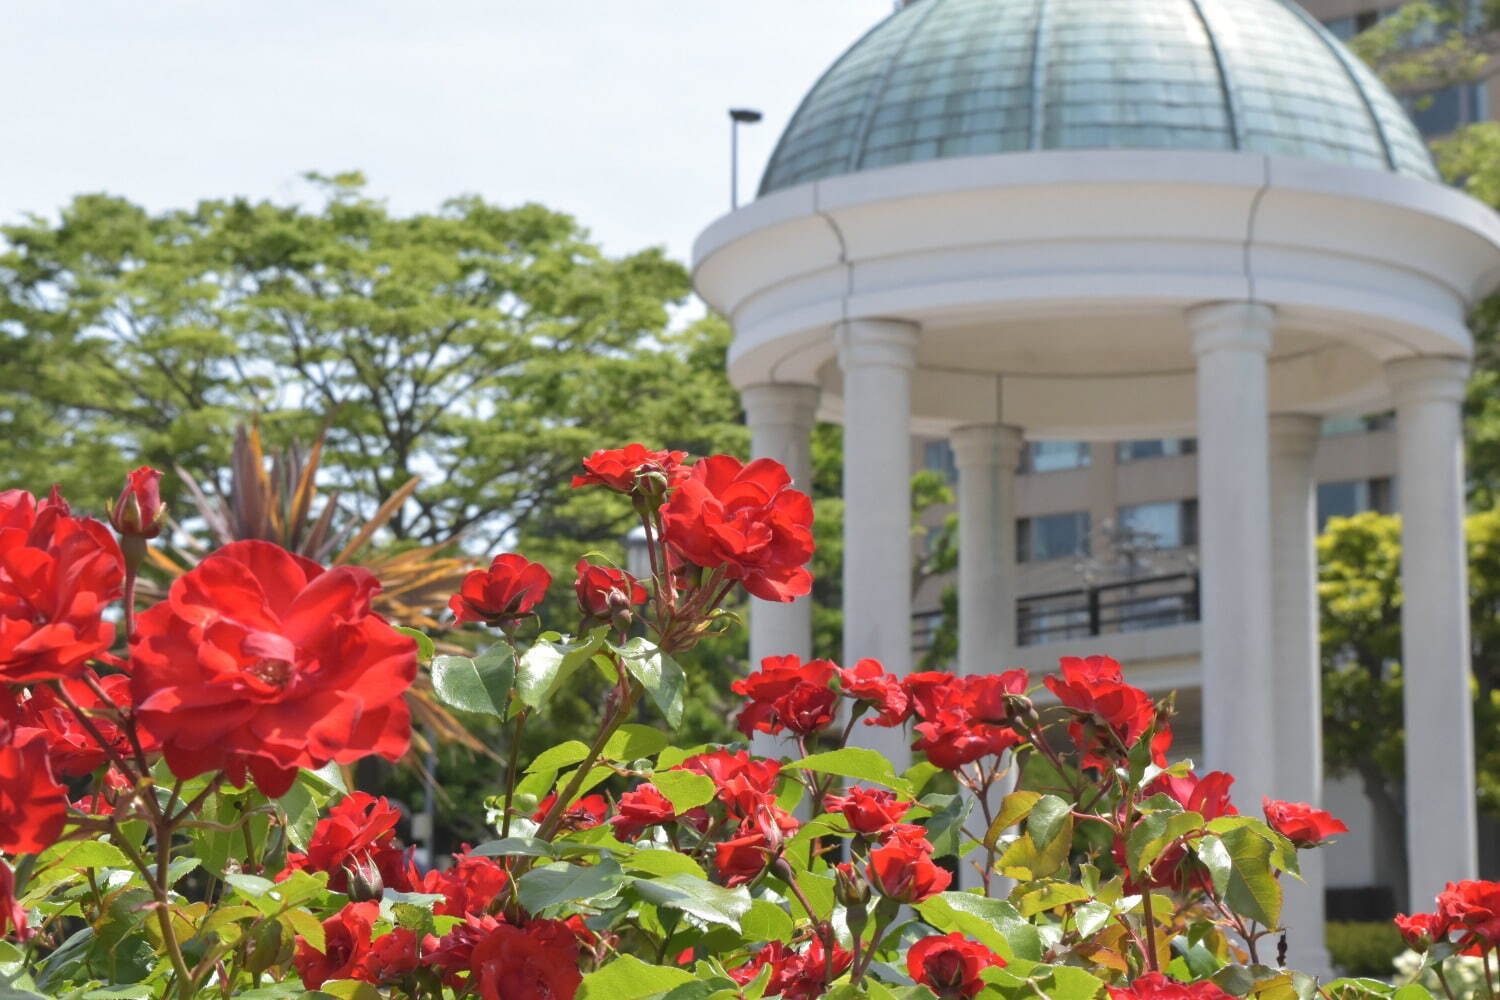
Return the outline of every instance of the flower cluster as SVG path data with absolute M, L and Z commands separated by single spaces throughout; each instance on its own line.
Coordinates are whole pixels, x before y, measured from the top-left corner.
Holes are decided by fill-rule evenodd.
M 1461 954 L 1483 955 L 1500 949 L 1500 882 L 1476 880 L 1449 882 L 1437 898 L 1435 912 L 1396 916 L 1395 922 L 1408 946 L 1424 953 L 1438 943 L 1452 943 Z

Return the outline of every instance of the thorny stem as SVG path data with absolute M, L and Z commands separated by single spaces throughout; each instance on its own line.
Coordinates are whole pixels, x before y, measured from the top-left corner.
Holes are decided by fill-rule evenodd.
M 1491 954 L 1493 949 L 1489 948 L 1485 948 L 1482 953 L 1482 957 L 1487 993 L 1491 1000 L 1495 1000 L 1496 994 L 1496 988 L 1494 976 L 1491 966 Z
M 831 926 L 826 922 L 817 920 L 815 911 L 807 899 L 796 878 L 795 872 L 784 858 L 778 858 L 774 866 L 776 872 L 788 886 L 794 896 L 814 922 L 814 929 L 823 943 L 825 952 L 825 982 L 831 982 L 832 976 L 835 942 Z
M 131 560 L 127 559 L 126 563 L 122 602 L 123 607 L 125 636 L 128 644 L 134 636 L 137 571 L 136 567 L 131 564 Z
M 512 815 L 512 805 L 517 779 L 518 760 L 525 723 L 529 712 L 524 710 L 517 714 L 509 752 L 507 771 L 507 782 L 501 833 L 502 837 L 509 837 Z
M 539 839 L 546 841 L 551 839 L 560 827 L 567 808 L 578 791 L 611 737 L 629 715 L 640 693 L 639 685 L 630 677 L 623 664 L 616 660 L 616 668 L 620 672 L 622 695 L 614 710 L 604 721 L 585 758 L 574 771 L 565 789 L 559 794 L 548 813 L 541 822 L 536 834 Z
M 1147 968 L 1153 972 L 1159 971 L 1159 966 L 1156 942 L 1156 930 L 1152 904 L 1151 890 L 1148 885 L 1143 894 L 1143 912 L 1147 950 L 1146 961 Z
M 1441 962 L 1432 965 L 1443 990 L 1449 1000 L 1457 1000 L 1449 985 L 1443 971 L 1443 967 Z

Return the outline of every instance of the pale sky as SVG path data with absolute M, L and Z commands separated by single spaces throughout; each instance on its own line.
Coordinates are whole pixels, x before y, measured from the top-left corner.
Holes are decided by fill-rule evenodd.
M 741 130 L 741 201 L 751 199 L 772 146 L 800 98 L 833 59 L 893 7 L 891 0 L 431 0 L 196 0 L 69 0 L 59 3 L 0 0 L 0 135 L 0 222 L 18 221 L 26 212 L 50 214 L 78 192 L 109 191 L 159 209 L 234 194 L 285 201 L 309 197 L 300 174 L 362 169 L 373 192 L 401 213 L 433 208 L 450 195 L 474 192 L 503 205 L 534 201 L 574 214 L 615 254 L 659 243 L 685 261 L 696 233 L 728 208 L 728 106 L 750 106 L 766 112 L 765 122 Z

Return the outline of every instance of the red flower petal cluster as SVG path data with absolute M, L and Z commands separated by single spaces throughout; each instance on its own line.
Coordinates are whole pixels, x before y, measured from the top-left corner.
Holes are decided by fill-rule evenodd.
M 1166 795 L 1181 805 L 1184 810 L 1200 814 L 1206 821 L 1238 813 L 1229 796 L 1229 788 L 1235 779 L 1227 773 L 1215 771 L 1199 777 L 1195 772 L 1180 777 L 1162 773 L 1143 790 L 1148 795 Z M 1208 870 L 1184 845 L 1174 844 L 1161 853 L 1146 872 L 1127 872 L 1126 889 L 1132 893 L 1159 888 L 1173 889 L 1180 892 L 1210 888 L 1211 880 Z M 1126 866 L 1127 855 L 1124 842 L 1117 837 L 1113 847 L 1114 860 L 1123 870 Z
M 450 597 L 449 606 L 455 616 L 455 623 L 483 622 L 494 627 L 505 627 L 528 614 L 544 597 L 552 581 L 551 575 L 544 567 L 517 554 L 509 553 L 496 556 L 488 570 L 474 570 L 466 575 L 458 593 Z
M 835 944 L 830 960 L 822 939 L 815 936 L 800 953 L 779 941 L 773 941 L 754 955 L 744 964 L 728 971 L 729 976 L 742 986 L 756 978 L 768 964 L 773 970 L 765 991 L 765 996 L 780 996 L 788 1000 L 814 1000 L 823 996 L 831 982 L 846 972 L 852 963 L 852 954 Z
M 827 795 L 824 801 L 824 809 L 829 812 L 839 812 L 844 816 L 852 830 L 862 835 L 872 836 L 886 833 L 899 822 L 912 805 L 911 801 L 901 800 L 893 792 L 882 789 L 869 789 L 857 786 L 849 789 L 847 796 Z
M 580 831 L 595 828 L 603 823 L 608 812 L 608 804 L 601 795 L 595 794 L 581 797 L 564 811 L 562 830 L 571 831 Z M 553 793 L 544 798 L 539 804 L 533 819 L 539 822 L 549 813 L 556 801 L 556 794 Z
M 1100 655 L 1087 658 L 1063 657 L 1060 661 L 1061 676 L 1048 676 L 1044 682 L 1062 704 L 1095 724 L 1091 726 L 1080 720 L 1069 725 L 1070 735 L 1083 754 L 1083 766 L 1109 769 L 1149 730 L 1159 722 L 1155 704 L 1146 692 L 1124 683 L 1121 668 L 1115 660 Z M 1165 753 L 1171 742 L 1170 729 L 1163 725 L 1158 728 L 1152 744 L 1153 758 L 1159 766 L 1166 766 Z M 1110 736 L 1098 730 L 1099 725 L 1105 727 Z
M 934 846 L 926 839 L 922 828 L 912 825 L 897 825 L 890 830 L 884 843 L 870 852 L 866 873 L 870 884 L 886 897 L 908 904 L 919 903 L 947 889 L 952 880 L 951 874 L 933 862 L 931 855 Z
M 306 940 L 299 937 L 294 964 L 306 988 L 317 989 L 328 980 L 365 978 L 361 965 L 371 949 L 373 927 L 379 916 L 379 904 L 372 901 L 349 903 L 335 915 L 323 921 L 325 945 L 321 950 L 313 948 Z
M 0 859 L 0 939 L 9 936 L 21 941 L 25 941 L 33 934 L 28 925 L 26 910 L 17 902 L 14 893 L 14 873 L 7 863 Z
M 674 485 L 689 473 L 682 463 L 686 456 L 684 451 L 652 451 L 635 442 L 620 449 L 596 451 L 582 462 L 586 473 L 572 477 L 571 487 L 576 488 L 588 485 L 602 485 L 617 492 L 628 494 L 637 491 L 638 481 L 643 475 L 656 480 L 646 492 L 658 497 L 670 486 Z
M 865 725 L 890 728 L 902 725 L 911 715 L 911 699 L 900 678 L 887 672 L 879 661 L 867 658 L 859 661 L 851 668 L 840 668 L 837 673 L 843 693 L 853 698 L 862 706 L 873 708 L 877 714 L 865 720 Z
M 655 785 L 647 783 L 621 795 L 616 806 L 616 814 L 610 820 L 616 838 L 626 843 L 635 842 L 647 828 L 673 821 L 677 814 L 674 806 Z
M 167 519 L 167 509 L 162 505 L 159 487 L 162 472 L 149 467 L 141 467 L 129 472 L 125 486 L 110 513 L 110 525 L 123 537 L 150 539 L 159 535 Z
M 579 606 L 585 617 L 609 621 L 618 610 L 642 603 L 647 599 L 647 591 L 633 576 L 621 570 L 591 564 L 585 560 L 580 560 L 575 567 L 577 575 L 574 587 Z
M 453 855 L 454 864 L 445 870 L 433 869 L 421 875 L 409 868 L 408 880 L 416 892 L 442 895 L 444 900 L 434 904 L 434 913 L 438 915 L 462 917 L 483 915 L 504 890 L 510 879 L 506 870 L 492 858 L 471 855 L 466 844 L 461 852 Z
M 1500 881 L 1466 880 L 1447 884 L 1443 892 L 1437 896 L 1437 914 L 1445 933 L 1459 932 L 1460 936 L 1458 943 L 1462 949 L 1479 945 L 1481 949 L 1500 947 Z
M 1298 847 L 1311 847 L 1318 846 L 1334 835 L 1348 832 L 1348 827 L 1329 813 L 1306 804 L 1267 799 L 1263 797 L 1263 810 L 1268 824 Z
M 67 790 L 53 778 L 45 735 L 34 730 L 21 731 L 0 720 L 0 850 L 14 854 L 40 852 L 54 843 L 64 827 L 68 802 Z
M 1402 914 L 1395 915 L 1394 922 L 1407 946 L 1419 952 L 1425 952 L 1437 941 L 1447 938 L 1449 930 L 1446 923 L 1436 912 L 1431 913 L 1420 913 L 1409 916 Z
M 223 768 L 231 782 L 242 786 L 248 769 L 263 793 L 276 798 L 288 791 L 299 767 L 315 769 L 329 762 L 349 763 L 372 754 L 395 760 L 407 750 L 411 722 L 404 697 L 416 673 L 416 646 L 370 608 L 380 584 L 369 571 L 348 565 L 325 569 L 265 541 L 240 541 L 218 550 L 172 584 L 168 598 L 139 616 L 132 651 L 132 692 L 142 724 L 160 743 L 172 772 L 185 778 Z
M 573 928 L 564 921 L 537 919 L 522 927 L 501 923 L 474 944 L 469 961 L 470 970 L 469 989 L 476 990 L 482 1000 L 572 1000 L 583 978 L 578 968 L 580 955 L 578 938 Z
M 329 873 L 328 889 L 347 894 L 351 875 L 356 875 L 369 884 L 371 870 L 377 873 L 383 886 L 400 891 L 409 891 L 408 855 L 395 840 L 395 828 L 401 813 L 383 797 L 376 798 L 364 792 L 353 792 L 342 799 L 315 827 L 306 854 L 289 851 L 285 868 L 277 880 L 282 880 L 298 869 Z
M 812 660 L 804 663 L 795 655 L 764 658 L 759 670 L 730 684 L 732 691 L 749 699 L 736 720 L 737 728 L 747 736 L 756 731 L 777 734 L 788 729 L 800 736 L 808 736 L 825 728 L 835 719 L 839 695 L 830 685 L 839 668 L 829 660 Z
M 109 759 L 106 751 L 83 726 L 73 711 L 66 706 L 51 687 L 39 685 L 31 689 L 29 698 L 21 704 L 16 724 L 22 729 L 36 729 L 43 733 L 55 772 L 63 777 L 79 777 L 92 773 Z M 122 674 L 99 676 L 85 667 L 85 675 L 94 680 L 108 698 L 103 701 L 89 684 L 78 678 L 64 679 L 61 685 L 75 704 L 91 713 L 91 721 L 117 757 L 128 760 L 134 749 L 112 709 L 131 709 L 130 678 Z M 149 734 L 138 733 L 146 753 L 157 749 Z
M 764 600 L 786 602 L 811 592 L 812 578 L 805 566 L 813 554 L 812 503 L 807 495 L 791 488 L 786 468 L 771 459 L 760 459 L 745 465 L 729 455 L 717 455 L 699 461 L 673 491 L 662 511 L 664 537 L 668 546 L 686 562 L 711 570 L 722 570 L 727 578 L 741 581 L 749 593 Z
M 50 497 L 39 503 L 31 493 L 19 490 L 0 492 L 0 683 L 27 683 L 79 674 L 87 660 L 105 652 L 114 640 L 114 626 L 101 621 L 102 610 L 123 593 L 124 563 L 120 548 L 105 525 L 91 519 L 73 517 L 55 487 Z
M 1111 1000 L 1230 1000 L 1229 996 L 1211 981 L 1203 981 L 1189 984 L 1170 979 L 1157 972 L 1151 972 L 1140 976 L 1125 987 L 1108 987 Z
M 986 968 L 1006 966 L 1004 959 L 979 943 L 967 939 L 963 934 L 954 932 L 946 935 L 933 935 L 920 939 L 911 946 L 907 958 L 908 972 L 916 983 L 927 986 L 942 1000 L 970 1000 L 984 987 L 979 974 Z
M 911 674 L 905 682 L 918 723 L 915 728 L 920 736 L 912 748 L 924 752 L 931 763 L 946 770 L 955 770 L 984 757 L 998 755 L 1025 741 L 1010 724 L 1014 714 L 1013 703 L 1024 703 L 1024 694 L 1031 682 L 1025 670 L 1010 670 L 998 675 L 980 675 L 957 677 L 949 673 L 931 672 Z

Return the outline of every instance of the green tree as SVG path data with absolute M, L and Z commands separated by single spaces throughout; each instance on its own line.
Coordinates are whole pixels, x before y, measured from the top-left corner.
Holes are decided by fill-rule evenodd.
M 1404 727 L 1402 715 L 1400 517 L 1367 512 L 1348 518 L 1332 518 L 1318 541 L 1325 763 L 1330 773 L 1357 775 L 1377 814 L 1376 830 L 1404 830 Z M 1479 807 L 1487 816 L 1500 817 L 1500 509 L 1469 515 L 1465 525 L 1470 566 L 1470 615 L 1475 683 L 1475 720 Z M 1390 874 L 1399 891 L 1405 884 L 1404 869 Z M 1391 852 L 1401 855 L 1399 834 Z

